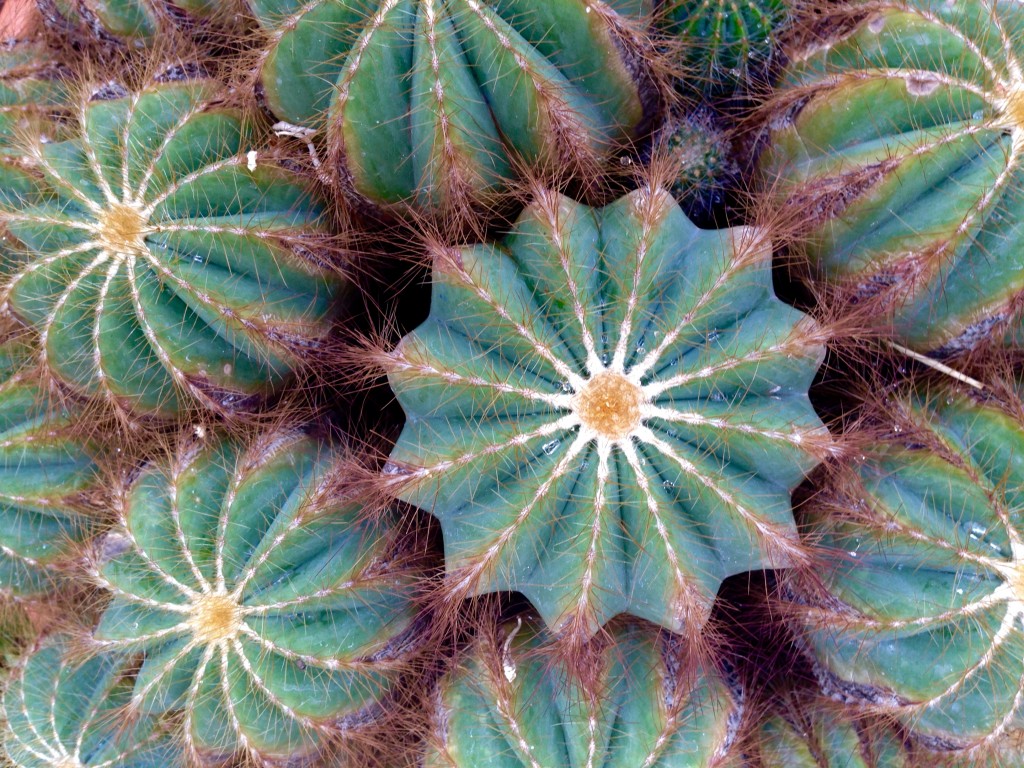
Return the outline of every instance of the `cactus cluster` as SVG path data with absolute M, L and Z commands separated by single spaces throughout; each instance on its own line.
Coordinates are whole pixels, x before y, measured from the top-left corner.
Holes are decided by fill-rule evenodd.
M 37 0 L 34 27 L 2 30 L 20 17 L 1 5 L 0 146 L 0 764 L 17 768 L 194 768 L 231 765 L 366 768 L 996 768 L 1024 762 L 1024 280 L 1021 155 L 1024 151 L 1024 9 L 1009 0 L 353 0 Z

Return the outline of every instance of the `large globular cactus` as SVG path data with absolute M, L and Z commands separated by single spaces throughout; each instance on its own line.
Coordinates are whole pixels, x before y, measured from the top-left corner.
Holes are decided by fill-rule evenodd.
M 0 222 L 6 225 L 20 256 L 5 264 L 2 295 L 6 306 L 19 318 L 39 330 L 45 366 L 58 380 L 86 394 L 104 397 L 121 409 L 173 416 L 194 400 L 219 412 L 245 409 L 280 387 L 327 330 L 339 284 L 329 269 L 300 254 L 318 246 L 325 229 L 324 208 L 304 178 L 264 160 L 253 163 L 246 124 L 235 110 L 220 104 L 224 87 L 209 79 L 189 79 L 190 67 L 174 67 L 143 89 L 130 92 L 112 83 L 81 99 L 69 139 L 47 142 L 38 133 L 25 133 L 21 147 L 28 169 L 18 171 L 0 199 Z
M 595 639 L 580 660 L 583 672 L 564 661 L 554 662 L 544 654 L 545 642 L 552 640 L 538 621 L 521 618 L 484 630 L 458 666 L 440 682 L 434 694 L 431 729 L 422 758 L 422 768 L 536 768 L 549 765 L 564 768 L 722 768 L 740 765 L 736 741 L 743 708 L 742 693 L 717 670 L 691 666 L 685 643 L 680 638 L 639 623 L 610 626 L 608 636 Z
M 801 555 L 790 507 L 790 490 L 829 448 L 829 435 L 806 399 L 808 386 L 822 359 L 825 333 L 811 318 L 777 300 L 771 286 L 771 246 L 759 228 L 699 231 L 664 190 L 647 187 L 598 210 L 541 190 L 502 242 L 493 245 L 440 249 L 435 254 L 430 317 L 393 350 L 378 357 L 408 418 L 383 478 L 403 499 L 435 514 L 443 528 L 449 598 L 502 590 L 520 590 L 531 600 L 550 627 L 586 638 L 619 612 L 628 612 L 677 631 L 695 632 L 705 619 L 722 579 L 731 574 L 767 566 L 784 566 Z
M 1024 537 L 1021 516 L 1024 481 L 1024 422 L 1019 404 L 1006 410 L 994 402 L 976 404 L 965 396 L 937 388 L 932 394 L 904 398 L 876 418 L 889 427 L 889 435 L 866 447 L 863 457 L 818 496 L 813 523 L 808 530 L 828 553 L 831 566 L 822 573 L 827 592 L 796 590 L 793 611 L 825 687 L 833 696 L 898 718 L 923 744 L 980 759 L 1002 744 L 1007 734 L 1021 735 L 1024 719 L 1020 706 L 1024 693 Z
M 1024 205 L 1024 7 L 1006 0 L 898 0 L 894 2 L 841 3 L 824 11 L 819 28 L 829 31 L 824 40 L 813 36 L 790 51 L 782 86 L 770 108 L 770 148 L 761 163 L 766 180 L 808 226 L 810 257 L 819 275 L 837 288 L 844 299 L 879 302 L 888 314 L 896 340 L 921 352 L 948 354 L 971 348 L 1012 320 L 1024 294 L 1020 218 Z
M 270 38 L 262 69 L 262 85 L 269 107 L 282 121 L 326 134 L 333 168 L 342 184 L 359 200 L 375 209 L 438 214 L 493 204 L 519 165 L 591 182 L 612 149 L 635 138 L 652 109 L 651 87 L 632 13 L 619 14 L 611 4 L 595 0 L 326 0 L 304 4 L 289 0 L 249 0 Z
M 2 706 L 3 724 L 1 745 L 5 764 L 17 768 L 182 768 L 186 765 L 180 746 L 157 718 L 149 716 L 125 723 L 122 712 L 131 697 L 131 657 L 124 655 L 101 656 L 78 662 L 70 661 L 66 639 L 58 636 L 47 640 L 21 661 L 4 691 Z
M 111 596 L 91 640 L 97 652 L 141 654 L 142 660 L 126 709 L 134 715 L 176 714 L 182 729 L 180 740 L 192 760 L 221 762 L 236 754 L 264 761 L 310 758 L 336 736 L 355 731 L 380 715 L 381 702 L 409 662 L 416 609 L 414 599 L 416 571 L 404 561 L 389 517 L 370 521 L 359 506 L 337 497 L 346 463 L 311 439 L 292 433 L 270 433 L 251 443 L 212 437 L 183 444 L 171 461 L 149 464 L 127 490 L 121 507 L 121 522 L 105 540 L 95 579 Z
M 104 517 L 104 479 L 96 461 L 101 449 L 86 437 L 82 416 L 74 406 L 52 402 L 38 382 L 40 372 L 31 362 L 31 348 L 15 338 L 0 344 L 0 592 L 18 598 L 40 597 L 50 589 L 65 566 L 83 555 L 83 545 L 98 529 Z

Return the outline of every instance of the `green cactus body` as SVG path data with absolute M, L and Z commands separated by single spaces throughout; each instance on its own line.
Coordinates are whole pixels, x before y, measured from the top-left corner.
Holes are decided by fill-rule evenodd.
M 911 768 L 910 755 L 893 730 L 876 723 L 855 719 L 835 706 L 829 707 L 812 701 L 806 708 L 773 716 L 762 724 L 756 738 L 757 758 L 752 764 L 758 768 Z
M 182 447 L 174 462 L 146 467 L 125 495 L 122 521 L 103 547 L 111 556 L 95 576 L 113 595 L 93 635 L 100 651 L 143 653 L 130 701 L 132 709 L 144 715 L 180 711 L 185 744 L 194 759 L 221 761 L 240 751 L 262 761 L 311 757 L 331 735 L 374 718 L 380 701 L 409 659 L 407 635 L 416 612 L 411 598 L 416 574 L 395 561 L 395 537 L 383 523 L 367 523 L 356 506 L 343 504 L 332 495 L 334 457 L 311 440 L 298 435 L 272 434 L 245 448 L 235 442 L 213 439 Z
M 49 24 L 70 30 L 78 37 L 98 39 L 105 42 L 116 41 L 138 48 L 152 46 L 164 35 L 185 28 L 227 21 L 241 10 L 241 4 L 233 0 L 155 0 L 37 0 Z
M 3 747 L 5 764 L 18 768 L 184 768 L 185 764 L 180 747 L 170 738 L 155 718 L 145 717 L 126 725 L 121 713 L 131 697 L 130 659 L 114 655 L 94 658 L 77 665 L 67 661 L 64 640 L 58 637 L 46 641 L 25 659 L 7 686 L 3 698 Z
M 586 172 L 617 144 L 632 139 L 645 117 L 645 96 L 634 72 L 643 65 L 624 17 L 600 0 L 324 0 L 303 5 L 289 0 L 249 0 L 272 39 L 261 73 L 269 107 L 280 119 L 312 129 L 326 129 L 333 164 L 348 189 L 377 209 L 434 213 L 493 202 L 513 172 L 513 156 L 534 170 Z
M 741 701 L 717 672 L 685 672 L 679 639 L 635 624 L 611 627 L 607 638 L 601 638 L 586 660 L 595 682 L 586 682 L 561 663 L 553 663 L 541 653 L 546 634 L 531 622 L 504 624 L 497 632 L 479 639 L 459 667 L 442 680 L 435 696 L 434 726 L 422 764 L 424 768 L 537 768 L 542 765 L 563 768 L 707 768 L 739 765 L 733 744 L 741 713 Z
M 728 84 L 734 86 L 743 83 L 752 69 L 768 60 L 780 28 L 789 16 L 788 0 L 667 0 L 662 12 L 670 30 L 684 44 L 685 56 L 691 67 L 691 72 L 687 73 L 686 85 L 714 90 Z
M 52 114 L 66 111 L 70 100 L 66 83 L 62 80 L 49 52 L 44 46 L 34 42 L 16 42 L 0 46 L 0 156 L 7 157 L 20 154 L 17 140 L 20 135 L 35 128 Z
M 1024 507 L 1024 424 L 992 405 L 978 406 L 957 395 L 938 394 L 931 402 L 912 401 L 894 418 L 896 432 L 863 460 L 841 492 L 835 491 L 813 533 L 833 552 L 834 567 L 824 577 L 834 600 L 810 598 L 804 612 L 808 643 L 827 688 L 836 696 L 892 711 L 927 745 L 985 753 L 1005 734 L 1024 726 L 1021 701 L 1024 696 L 1024 547 L 1021 512 Z
M 96 448 L 75 434 L 75 415 L 71 410 L 50 405 L 45 391 L 37 384 L 38 372 L 31 369 L 29 350 L 14 340 L 0 345 L 0 589 L 15 597 L 35 597 L 51 588 L 58 568 L 78 553 L 82 545 L 95 530 L 99 521 L 101 480 L 94 458 Z
M 895 338 L 920 352 L 953 353 L 974 346 L 1010 317 L 1024 290 L 1024 273 L 1019 256 L 1024 241 L 1020 224 L 1024 202 L 1024 69 L 1024 9 L 1019 3 L 994 0 L 938 1 L 914 0 L 837 6 L 830 23 L 839 26 L 854 16 L 861 19 L 848 34 L 825 45 L 814 43 L 790 53 L 791 59 L 772 119 L 771 149 L 761 159 L 764 176 L 811 226 L 809 251 L 820 274 L 854 300 L 879 300 L 891 316 Z
M 404 500 L 433 512 L 443 526 L 449 596 L 517 589 L 529 597 L 550 627 L 586 637 L 624 610 L 669 628 L 694 632 L 704 620 L 722 579 L 735 572 L 786 564 L 797 546 L 788 493 L 828 448 L 828 434 L 807 401 L 806 390 L 821 361 L 823 333 L 810 318 L 776 300 L 771 287 L 770 246 L 758 229 L 698 231 L 667 192 L 647 188 L 597 210 L 549 192 L 540 193 L 501 243 L 441 251 L 435 257 L 430 317 L 385 358 L 391 384 L 408 417 L 385 476 Z
M 219 411 L 242 410 L 280 387 L 306 352 L 326 331 L 339 285 L 329 271 L 298 256 L 300 246 L 323 234 L 323 208 L 300 176 L 263 162 L 253 167 L 246 152 L 245 126 L 235 111 L 213 105 L 221 89 L 210 80 L 156 83 L 136 93 L 82 103 L 74 138 L 54 143 L 29 142 L 23 149 L 34 165 L 3 196 L 0 219 L 17 240 L 22 257 L 6 267 L 3 295 L 14 314 L 40 331 L 45 364 L 57 378 L 82 393 L 103 396 L 121 407 L 143 413 L 176 414 L 192 399 Z M 102 95 L 119 95 L 119 87 L 107 86 Z

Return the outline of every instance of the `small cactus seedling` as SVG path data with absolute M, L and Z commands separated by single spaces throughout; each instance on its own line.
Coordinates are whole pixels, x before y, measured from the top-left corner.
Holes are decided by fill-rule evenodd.
M 788 0 L 666 0 L 661 12 L 668 24 L 668 28 L 678 39 L 689 67 L 684 82 L 685 87 L 714 90 L 747 83 L 752 71 L 763 66 L 769 60 L 779 32 L 789 15 Z
M 596 638 L 584 654 L 585 675 L 563 662 L 554 662 L 544 656 L 544 641 L 549 639 L 539 622 L 519 619 L 483 633 L 458 667 L 441 681 L 435 695 L 432 730 L 422 763 L 423 768 L 539 768 L 544 765 L 565 768 L 720 768 L 739 765 L 734 745 L 742 708 L 741 696 L 716 672 L 689 668 L 681 638 L 634 623 L 610 627 L 607 637 Z
M 790 507 L 790 490 L 829 448 L 829 436 L 807 400 L 808 386 L 822 359 L 824 334 L 812 319 L 776 300 L 770 279 L 771 248 L 761 229 L 698 230 L 666 191 L 649 186 L 596 210 L 541 190 L 501 244 L 436 251 L 430 317 L 381 360 L 408 419 L 383 477 L 404 500 L 434 513 L 443 526 L 449 599 L 503 589 L 523 591 L 551 627 L 583 639 L 624 610 L 676 631 L 696 632 L 706 617 L 722 579 L 733 573 L 786 563 L 802 555 Z
M 824 28 L 846 30 L 838 39 L 814 40 L 792 49 L 783 87 L 770 107 L 771 149 L 762 157 L 762 171 L 779 195 L 808 226 L 810 256 L 818 273 L 837 289 L 842 300 L 873 301 L 891 318 L 895 340 L 922 353 L 950 354 L 972 348 L 1013 317 L 1024 293 L 1024 273 L 1019 256 L 1024 243 L 1019 225 L 1024 202 L 1024 8 L 1019 3 L 1000 0 L 904 1 L 830 6 L 821 22 Z
M 1019 407 L 1013 416 L 993 404 L 975 405 L 964 396 L 940 392 L 929 399 L 917 397 L 897 405 L 883 417 L 893 431 L 868 450 L 859 465 L 838 476 L 834 489 L 822 493 L 812 533 L 830 553 L 834 566 L 822 575 L 829 593 L 799 592 L 795 611 L 825 687 L 833 695 L 897 717 L 926 745 L 983 757 L 1007 734 L 1024 728 L 1024 694 L 1024 568 L 1024 428 Z
M 854 713 L 822 701 L 811 701 L 772 716 L 763 723 L 755 737 L 750 768 L 909 768 L 912 764 L 910 754 L 894 729 L 877 722 L 856 718 Z
M 3 751 L 6 765 L 16 768 L 185 768 L 181 750 L 155 717 L 144 717 L 126 725 L 121 718 L 121 711 L 131 695 L 130 657 L 114 655 L 96 657 L 79 664 L 68 662 L 64 638 L 56 637 L 47 640 L 21 663 L 3 693 Z
M 316 442 L 296 434 L 273 433 L 244 447 L 238 442 L 212 438 L 184 444 L 172 462 L 150 465 L 125 493 L 121 521 L 102 546 L 106 560 L 95 577 L 112 595 L 91 640 L 100 653 L 141 653 L 143 658 L 127 708 L 138 715 L 181 711 L 183 741 L 192 759 L 222 761 L 239 752 L 263 761 L 312 757 L 330 738 L 374 719 L 382 698 L 409 660 L 409 634 L 416 612 L 412 597 L 415 573 L 398 560 L 397 539 L 385 521 L 369 522 L 358 506 L 337 499 L 338 474 L 346 465 Z
M 38 373 L 30 363 L 30 351 L 17 340 L 0 344 L 0 590 L 15 597 L 36 597 L 51 587 L 56 568 L 80 553 L 83 544 L 95 531 L 100 520 L 101 476 L 93 458 L 97 448 L 75 434 L 76 415 L 69 409 L 50 404 L 45 393 L 38 384 Z
M 242 9 L 241 0 L 157 0 L 36 0 L 48 26 L 62 36 L 68 35 L 75 40 L 108 43 L 116 42 L 135 48 L 145 48 L 157 44 L 162 36 L 181 31 L 190 31 L 215 25 L 227 25 L 235 22 Z
M 31 134 L 22 151 L 33 165 L 4 196 L 0 219 L 20 244 L 21 258 L 7 268 L 2 297 L 17 317 L 39 329 L 45 366 L 61 381 L 86 394 L 104 396 L 116 406 L 139 412 L 174 414 L 191 398 L 219 412 L 244 409 L 282 385 L 307 350 L 326 332 L 338 284 L 328 271 L 297 255 L 303 241 L 323 233 L 323 209 L 301 177 L 265 162 L 253 167 L 247 157 L 244 121 L 233 110 L 215 104 L 222 89 L 210 79 L 175 82 L 186 70 L 179 68 L 135 93 L 110 84 L 80 104 L 74 138 L 50 144 Z
M 410 207 L 427 215 L 493 203 L 517 164 L 562 175 L 579 171 L 592 177 L 613 146 L 632 140 L 649 113 L 647 76 L 635 27 L 639 23 L 600 0 L 333 0 L 303 4 L 281 0 L 249 0 L 271 39 L 262 70 L 262 83 L 270 109 L 282 120 L 316 131 L 325 129 L 333 166 L 345 188 L 370 207 L 401 212 Z
M 733 157 L 728 134 L 716 124 L 714 116 L 708 111 L 698 109 L 674 114 L 666 121 L 654 146 L 656 161 L 667 165 L 671 176 L 670 191 L 688 212 L 705 213 L 720 205 L 728 189 L 734 185 L 740 171 Z

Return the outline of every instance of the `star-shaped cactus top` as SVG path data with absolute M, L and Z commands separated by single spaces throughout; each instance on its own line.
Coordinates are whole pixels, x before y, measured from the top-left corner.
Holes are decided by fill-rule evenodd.
M 873 298 L 887 310 L 897 340 L 922 352 L 952 353 L 972 348 L 1012 317 L 1024 292 L 1024 273 L 1019 256 L 1023 242 L 1020 225 L 1024 200 L 1024 6 L 1011 0 L 885 0 L 830 4 L 817 26 L 833 36 L 826 39 L 807 38 L 788 52 L 790 61 L 770 113 L 771 147 L 762 157 L 762 168 L 774 190 L 787 199 L 795 214 L 811 224 L 809 252 L 824 277 L 858 302 Z
M 4 721 L 2 740 L 4 763 L 19 768 L 183 768 L 186 764 L 181 748 L 155 717 L 143 717 L 126 725 L 122 710 L 131 696 L 131 657 L 114 655 L 94 658 L 78 663 L 69 662 L 63 637 L 47 640 L 24 660 L 15 671 L 4 692 L 2 712 Z
M 405 634 L 414 619 L 414 571 L 402 564 L 395 536 L 384 520 L 371 522 L 358 506 L 338 500 L 339 458 L 310 439 L 294 434 L 271 434 L 249 445 L 209 438 L 183 446 L 173 462 L 147 467 L 126 493 L 122 520 L 102 546 L 106 561 L 94 576 L 112 595 L 92 639 L 100 652 L 142 652 L 143 658 L 128 708 L 136 713 L 180 712 L 184 743 L 194 759 L 223 760 L 237 752 L 265 760 L 311 756 L 333 734 L 371 719 L 380 700 L 407 663 L 410 644 Z
M 636 138 L 649 109 L 649 75 L 630 21 L 613 6 L 638 10 L 632 0 L 421 0 L 249 0 L 270 38 L 261 79 L 269 106 L 280 119 L 316 131 L 326 128 L 332 165 L 354 197 L 377 208 L 402 211 L 410 207 L 422 213 L 451 212 L 493 203 L 519 161 L 534 170 L 563 174 L 566 170 L 597 174 L 612 148 Z
M 0 345 L 0 592 L 19 597 L 38 597 L 52 587 L 59 567 L 82 554 L 82 545 L 97 529 L 103 514 L 103 478 L 96 461 L 101 449 L 83 435 L 83 418 L 72 406 L 64 407 L 50 400 L 47 392 L 38 383 L 39 371 L 31 362 L 31 347 L 13 338 Z
M 144 89 L 130 93 L 112 83 L 79 104 L 72 139 L 44 143 L 37 133 L 25 137 L 26 170 L 0 200 L 0 220 L 17 240 L 21 255 L 3 279 L 3 301 L 19 318 L 39 329 L 45 364 L 57 378 L 81 392 L 103 395 L 119 406 L 147 413 L 175 414 L 189 398 L 220 411 L 242 408 L 279 386 L 299 362 L 299 350 L 306 350 L 325 333 L 338 284 L 327 269 L 297 255 L 305 236 L 323 235 L 323 209 L 301 176 L 247 156 L 246 127 L 237 112 L 216 104 L 223 88 L 211 80 L 188 80 L 189 69 L 178 67 Z
M 691 224 L 667 192 L 644 188 L 602 209 L 593 209 L 542 191 L 500 244 L 445 250 L 436 255 L 430 317 L 384 358 L 390 382 L 408 418 L 384 475 L 404 500 L 433 512 L 443 525 L 448 588 L 453 596 L 517 589 L 529 597 L 550 626 L 588 636 L 619 612 L 627 611 L 672 629 L 693 631 L 704 620 L 723 577 L 767 565 L 783 566 L 798 547 L 788 492 L 827 450 L 829 436 L 808 402 L 806 390 L 823 357 L 823 331 L 809 318 L 776 300 L 771 287 L 770 246 L 759 229 L 701 231 Z
M 544 652 L 544 643 L 552 639 L 536 621 L 519 619 L 484 632 L 457 668 L 442 679 L 434 696 L 433 724 L 422 761 L 423 768 L 549 768 L 723 768 L 739 766 L 735 740 L 742 712 L 741 695 L 717 670 L 688 667 L 685 644 L 679 638 L 639 623 L 612 626 L 607 637 L 596 638 L 584 651 L 586 677 L 564 661 L 554 662 Z
M 994 404 L 977 405 L 962 395 L 938 391 L 929 396 L 905 400 L 881 418 L 895 427 L 829 492 L 818 495 L 822 513 L 811 533 L 832 550 L 833 567 L 824 573 L 829 596 L 805 595 L 796 608 L 826 687 L 845 698 L 867 701 L 896 715 L 926 743 L 985 756 L 1006 733 L 1024 728 L 1024 424 L 1019 407 L 1013 415 Z

